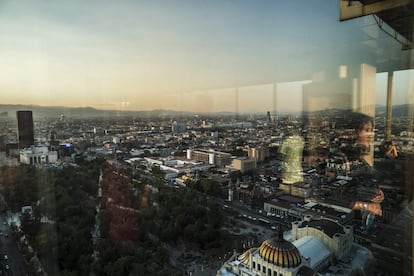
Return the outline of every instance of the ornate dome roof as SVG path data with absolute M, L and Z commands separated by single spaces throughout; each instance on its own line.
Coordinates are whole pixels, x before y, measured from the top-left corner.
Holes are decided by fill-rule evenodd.
M 285 240 L 279 235 L 272 239 L 264 241 L 260 247 L 259 252 L 261 257 L 268 262 L 280 266 L 289 268 L 298 267 L 301 263 L 301 258 L 299 250 L 290 242 Z
M 240 255 L 238 259 L 242 262 L 242 263 L 247 264 L 249 263 L 249 259 L 252 252 L 256 250 L 258 248 L 251 248 L 246 251 L 241 255 Z

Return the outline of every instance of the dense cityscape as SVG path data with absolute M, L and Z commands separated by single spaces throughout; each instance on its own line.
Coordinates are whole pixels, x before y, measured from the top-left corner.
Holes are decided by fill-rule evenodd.
M 393 116 L 392 141 L 396 156 L 387 156 L 384 117 L 375 117 L 372 173 L 359 161 L 343 160 L 343 149 L 351 140 L 354 130 L 350 124 L 355 113 L 344 110 L 333 109 L 306 114 L 275 115 L 267 112 L 250 115 L 230 114 L 222 116 L 160 112 L 154 117 L 121 116 L 106 117 L 38 116 L 32 111 L 3 112 L 1 117 L 0 148 L 2 209 L 1 248 L 3 256 L 2 273 L 10 275 L 254 275 L 255 270 L 271 275 L 410 275 L 412 258 L 411 250 L 412 190 L 408 169 L 412 161 L 414 139 L 409 117 Z M 377 196 L 358 205 L 352 204 L 368 193 L 373 186 L 378 187 Z
M 0 276 L 133 276 L 137 275 L 222 276 L 376 276 L 413 275 L 414 119 L 414 0 L 302 1 L 198 0 L 48 1 L 36 0 L 24 1 L 2 0 L 0 7 Z

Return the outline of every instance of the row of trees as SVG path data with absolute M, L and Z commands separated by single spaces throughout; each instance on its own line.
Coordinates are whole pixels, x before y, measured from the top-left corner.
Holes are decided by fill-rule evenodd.
M 184 268 L 177 264 L 171 266 L 170 259 L 171 249 L 182 243 L 188 244 L 205 252 L 205 254 L 217 257 L 239 246 L 244 237 L 231 235 L 223 227 L 226 217 L 213 197 L 223 197 L 227 192 L 227 187 L 223 187 L 214 181 L 205 179 L 189 185 L 188 189 L 175 189 L 165 185 L 162 171 L 154 167 L 151 177 L 134 174 L 135 182 L 129 168 L 100 160 L 90 162 L 82 161 L 79 167 L 67 167 L 60 169 L 37 168 L 23 165 L 18 167 L 1 167 L 2 191 L 11 209 L 17 211 L 24 205 L 33 205 L 33 217 L 23 216 L 22 227 L 49 275 L 88 275 L 92 269 L 97 275 L 182 275 Z M 101 236 L 94 246 L 91 236 L 95 223 L 99 173 L 103 171 L 101 208 L 98 216 Z M 212 199 L 207 199 L 208 194 Z M 45 223 L 46 217 L 49 222 Z
M 186 181 L 186 186 L 191 190 L 195 190 L 204 194 L 215 197 L 225 198 L 228 192 L 228 187 L 224 186 L 221 186 L 216 180 L 203 178 L 203 179 L 197 181 L 189 180 Z
M 98 258 L 93 266 L 94 271 L 99 275 L 183 275 L 180 270 L 171 266 L 169 260 L 169 252 L 158 238 L 149 230 L 145 228 L 145 220 L 142 214 L 148 208 L 149 192 L 147 186 L 143 183 L 132 185 L 132 173 L 127 169 L 110 165 L 106 162 L 103 167 L 103 177 L 102 184 L 103 194 L 99 216 L 101 237 L 97 243 Z
M 217 257 L 241 245 L 240 241 L 246 238 L 242 236 L 232 236 L 227 230 L 223 230 L 223 225 L 226 218 L 221 208 L 212 197 L 210 201 L 205 194 L 217 196 L 223 196 L 223 190 L 218 183 L 211 181 L 201 181 L 186 189 L 176 189 L 166 185 L 163 180 L 163 173 L 157 166 L 152 169 L 152 178 L 147 175 L 141 177 L 139 172 L 132 173 L 106 164 L 104 167 L 102 208 L 100 212 L 101 231 L 102 236 L 98 244 L 99 257 L 94 267 L 95 271 L 100 275 L 182 275 L 184 268 L 177 264 L 172 266 L 170 260 L 171 248 L 175 248 L 183 243 L 205 252 L 206 255 Z M 149 185 L 157 190 L 148 189 Z
M 33 209 L 32 216 L 26 215 L 21 217 L 21 228 L 40 259 L 48 275 L 89 275 L 92 261 L 93 248 L 91 234 L 95 221 L 95 203 L 93 197 L 97 193 L 99 172 L 102 160 L 96 160 L 81 167 L 66 167 L 61 169 L 41 168 L 23 165 L 16 167 L 2 167 L 1 184 L 1 189 L 9 208 L 13 211 L 20 211 L 21 206 L 31 205 Z

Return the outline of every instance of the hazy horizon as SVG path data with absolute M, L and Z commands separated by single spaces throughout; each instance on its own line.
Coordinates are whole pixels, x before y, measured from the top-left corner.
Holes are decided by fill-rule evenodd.
M 133 110 L 101 109 L 90 106 L 79 106 L 75 107 L 67 106 L 59 106 L 37 105 L 11 104 L 0 104 L 0 112 L 4 112 L 1 108 L 2 106 L 6 106 L 15 107 L 12 111 L 6 111 L 6 112 L 14 112 L 18 110 L 32 110 L 35 114 L 37 109 L 75 109 L 85 109 L 85 111 L 88 109 L 92 109 L 99 112 L 123 112 L 127 113 L 142 112 L 153 112 L 160 111 L 180 113 L 201 114 L 217 114 L 224 113 L 245 115 L 249 115 L 253 114 L 258 115 L 266 115 L 268 111 L 271 112 L 271 116 L 277 115 L 292 114 L 296 114 L 306 112 L 317 112 L 331 110 L 352 110 L 345 108 L 325 108 L 317 110 L 307 111 L 281 111 L 275 110 L 275 112 L 271 110 L 267 110 L 253 112 L 245 111 L 240 111 L 237 113 L 233 111 L 225 111 L 203 112 L 192 111 L 169 109 L 161 109 L 139 110 Z M 393 107 L 398 107 L 408 105 L 414 105 L 406 103 L 404 104 L 393 104 Z M 385 108 L 386 105 L 377 104 L 375 108 Z M 14 117 L 9 113 L 7 117 Z M 20 105 L 23 108 L 19 109 Z M 62 115 L 66 115 L 63 112 Z

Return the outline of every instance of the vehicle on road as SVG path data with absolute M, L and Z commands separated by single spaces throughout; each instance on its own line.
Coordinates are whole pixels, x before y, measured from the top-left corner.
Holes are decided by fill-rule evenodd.
M 259 222 L 260 222 L 264 224 L 270 224 L 270 221 L 262 218 L 259 218 Z

